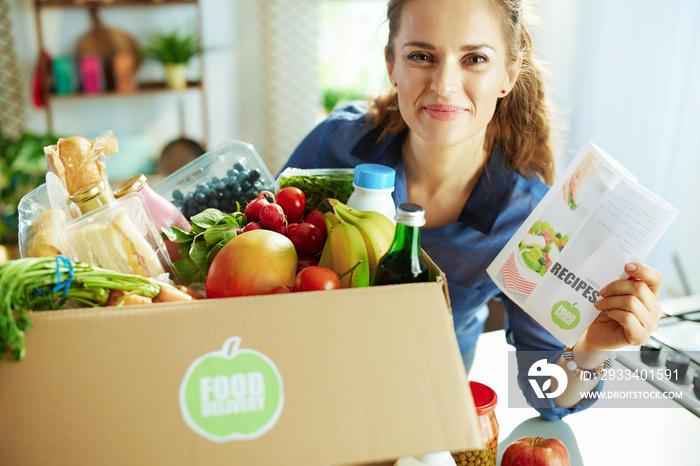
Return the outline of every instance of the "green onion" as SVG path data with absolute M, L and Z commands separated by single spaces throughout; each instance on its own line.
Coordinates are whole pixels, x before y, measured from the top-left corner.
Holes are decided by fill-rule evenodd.
M 25 333 L 33 325 L 26 311 L 33 310 L 38 311 L 60 309 L 69 299 L 82 306 L 102 306 L 106 304 L 111 290 L 119 290 L 152 298 L 158 295 L 160 288 L 159 284 L 145 277 L 117 272 L 84 263 L 74 263 L 69 259 L 62 256 L 54 258 L 26 258 L 10 261 L 0 264 L 0 330 L 0 357 L 10 351 L 12 360 L 22 360 L 25 353 L 24 343 Z

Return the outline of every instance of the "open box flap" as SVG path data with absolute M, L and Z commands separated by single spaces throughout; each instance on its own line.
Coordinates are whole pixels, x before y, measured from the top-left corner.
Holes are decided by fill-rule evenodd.
M 441 282 L 371 288 L 237 298 L 114 309 L 85 309 L 31 313 L 34 326 L 27 336 L 25 361 L 0 363 L 0 432 L 5 446 L 0 451 L 0 464 L 42 465 L 50 457 L 53 465 L 200 465 L 228 459 L 236 464 L 257 465 L 267 464 L 314 465 L 363 463 L 434 451 L 469 449 L 482 446 L 474 408 Z M 234 336 L 240 337 L 240 347 L 255 350 L 273 361 L 282 380 L 284 402 L 278 417 L 269 429 L 256 439 L 214 442 L 195 432 L 185 421 L 178 400 L 180 386 L 189 367 L 199 357 L 221 349 L 223 342 Z

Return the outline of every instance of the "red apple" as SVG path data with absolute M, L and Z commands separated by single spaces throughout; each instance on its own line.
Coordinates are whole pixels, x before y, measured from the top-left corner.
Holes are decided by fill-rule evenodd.
M 570 459 L 568 451 L 565 445 L 560 441 L 553 438 L 525 437 L 517 440 L 512 443 L 504 450 L 501 461 L 501 466 L 570 466 Z

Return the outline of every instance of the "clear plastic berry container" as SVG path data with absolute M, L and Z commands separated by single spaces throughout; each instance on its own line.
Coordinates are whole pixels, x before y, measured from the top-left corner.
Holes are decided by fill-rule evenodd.
M 482 450 L 476 450 L 451 452 L 457 466 L 477 465 L 486 466 L 496 466 L 497 462 L 497 452 L 499 428 L 495 413 L 495 409 L 497 402 L 497 396 L 494 390 L 486 385 L 474 381 L 470 381 L 470 387 L 475 404 L 478 417 L 479 426 L 486 449 Z
M 239 205 L 242 212 L 247 202 L 257 197 L 258 193 L 264 190 L 274 192 L 275 180 L 252 144 L 234 140 L 229 140 L 207 152 L 151 187 L 154 191 L 172 202 L 183 214 L 188 219 L 208 208 L 215 208 L 228 213 L 236 212 Z

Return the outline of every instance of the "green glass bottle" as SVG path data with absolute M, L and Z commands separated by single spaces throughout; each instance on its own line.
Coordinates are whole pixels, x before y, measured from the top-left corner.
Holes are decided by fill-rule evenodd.
M 386 254 L 378 262 L 373 279 L 372 285 L 381 285 L 405 283 L 425 282 L 429 281 L 428 265 L 423 257 L 420 245 L 420 227 L 425 224 L 425 212 L 421 206 L 413 203 L 401 203 L 397 209 L 396 214 L 396 227 L 394 239 Z

